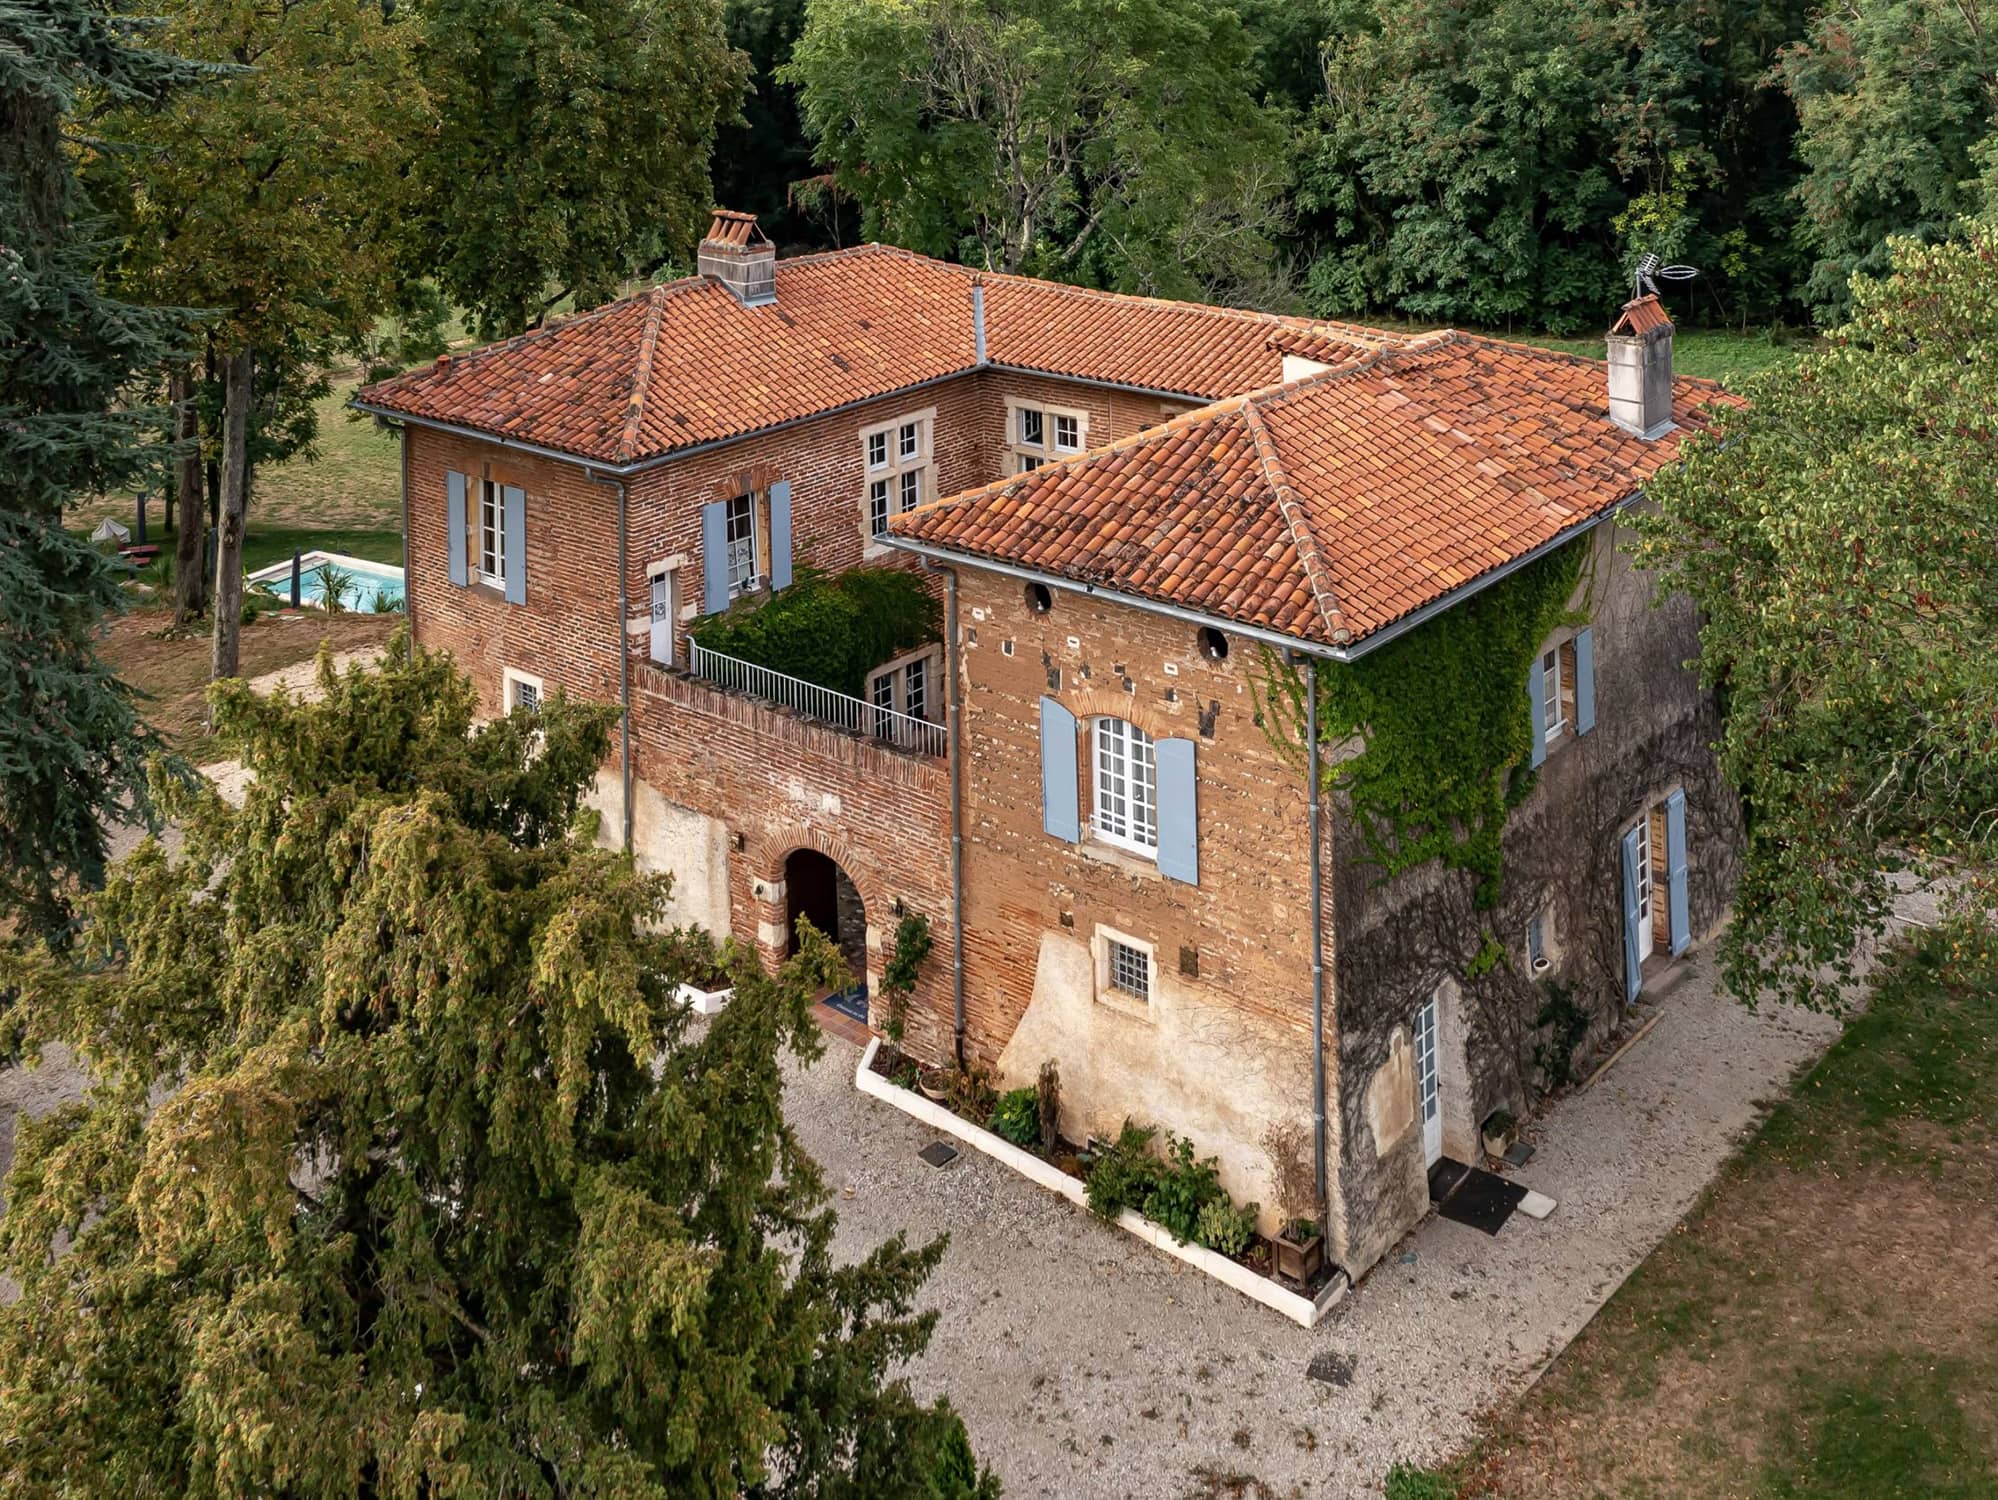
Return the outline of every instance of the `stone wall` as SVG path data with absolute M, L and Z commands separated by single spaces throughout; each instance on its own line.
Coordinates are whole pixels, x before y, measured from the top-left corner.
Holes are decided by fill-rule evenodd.
M 1328 869 L 1338 916 L 1339 1117 L 1350 1148 L 1340 1160 L 1345 1221 L 1334 1224 L 1334 1253 L 1356 1275 L 1375 1262 L 1427 1209 L 1426 1172 L 1409 1059 L 1414 1014 L 1433 993 L 1439 997 L 1439 1052 L 1444 1155 L 1477 1161 L 1478 1126 L 1494 1108 L 1520 1109 L 1533 1093 L 1535 1044 L 1548 1038 L 1534 1023 L 1557 981 L 1591 1017 L 1578 1065 L 1609 1031 L 1623 1004 L 1620 836 L 1645 806 L 1676 788 L 1687 793 L 1691 925 L 1697 937 L 1722 920 L 1738 870 L 1741 834 L 1738 806 L 1707 747 L 1718 732 L 1711 699 L 1684 664 L 1698 654 L 1696 620 L 1682 597 L 1654 609 L 1652 584 L 1617 548 L 1626 535 L 1608 522 L 1593 533 L 1591 556 L 1575 604 L 1589 611 L 1595 646 L 1596 730 L 1556 742 L 1532 789 L 1508 820 L 1502 846 L 1505 870 L 1501 900 L 1489 911 L 1474 908 L 1471 877 L 1430 864 L 1382 884 L 1379 870 L 1353 854 L 1365 846 L 1344 808 L 1337 814 Z M 1552 971 L 1541 981 L 1529 976 L 1525 953 L 1527 923 L 1538 912 L 1548 918 Z M 1498 968 L 1474 981 L 1464 971 L 1488 931 L 1504 953 Z

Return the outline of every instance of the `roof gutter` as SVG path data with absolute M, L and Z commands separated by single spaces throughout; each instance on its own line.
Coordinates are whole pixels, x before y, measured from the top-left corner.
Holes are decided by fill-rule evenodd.
M 973 567 L 1057 589 L 1101 599 L 1259 642 L 1278 650 L 1306 654 L 1341 663 L 1351 663 L 1408 632 L 1541 557 L 1589 531 L 1643 497 L 1640 491 L 1569 527 L 1524 554 L 1469 581 L 1351 645 L 1334 646 L 1046 572 L 900 537 L 891 529 L 883 538 L 888 544 L 937 563 Z

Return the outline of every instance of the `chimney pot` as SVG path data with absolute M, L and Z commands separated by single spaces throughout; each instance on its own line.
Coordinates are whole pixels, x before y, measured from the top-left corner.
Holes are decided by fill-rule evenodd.
M 1615 425 L 1649 441 L 1672 431 L 1673 346 L 1674 326 L 1655 294 L 1646 294 L 1628 301 L 1607 336 L 1609 417 Z
M 698 270 L 702 276 L 720 283 L 745 306 L 767 305 L 776 301 L 774 278 L 775 247 L 759 229 L 755 215 L 718 209 L 698 251 Z

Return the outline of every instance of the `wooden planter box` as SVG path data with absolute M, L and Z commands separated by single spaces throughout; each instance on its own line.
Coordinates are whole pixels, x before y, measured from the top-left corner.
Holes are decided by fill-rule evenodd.
M 1324 1241 L 1322 1233 L 1316 1233 L 1302 1243 L 1291 1240 L 1286 1233 L 1281 1233 L 1271 1240 L 1275 1254 L 1277 1271 L 1282 1275 L 1301 1284 L 1307 1283 L 1319 1272 L 1323 1261 Z

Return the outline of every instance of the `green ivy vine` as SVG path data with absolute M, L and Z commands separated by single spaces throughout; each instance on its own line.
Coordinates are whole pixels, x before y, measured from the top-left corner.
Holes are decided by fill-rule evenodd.
M 1389 877 L 1436 859 L 1477 876 L 1476 903 L 1481 910 L 1496 904 L 1501 888 L 1501 838 L 1507 814 L 1531 788 L 1531 720 L 1526 696 L 1529 668 L 1546 635 L 1563 624 L 1584 621 L 1588 610 L 1568 610 L 1591 545 L 1585 536 L 1523 567 L 1466 601 L 1352 663 L 1323 665 L 1317 674 L 1323 784 L 1345 791 L 1372 861 Z M 1302 675 L 1273 653 L 1266 653 L 1258 720 L 1279 750 L 1296 755 L 1302 745 L 1305 703 Z M 1357 738 L 1362 748 L 1345 756 L 1342 748 Z

